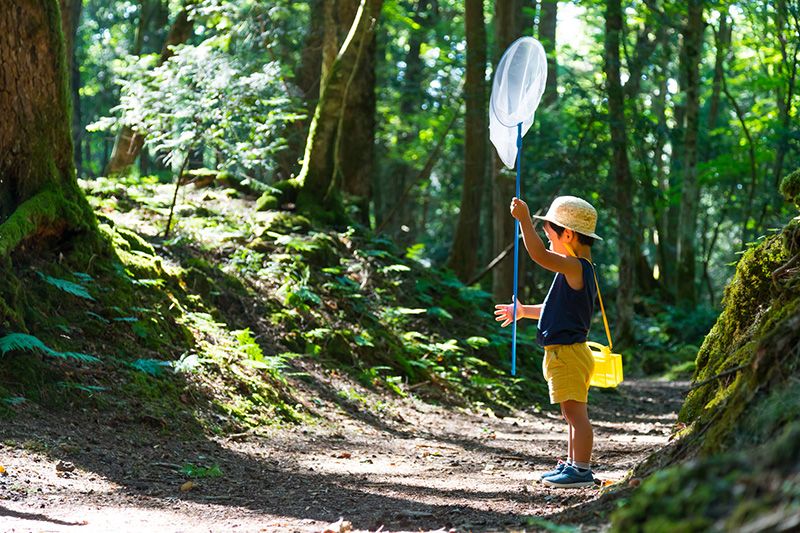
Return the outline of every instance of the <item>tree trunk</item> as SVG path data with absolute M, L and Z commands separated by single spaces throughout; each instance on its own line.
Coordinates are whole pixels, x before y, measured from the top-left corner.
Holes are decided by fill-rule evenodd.
M 133 130 L 130 126 L 123 124 L 118 132 L 111 157 L 105 171 L 106 175 L 118 174 L 126 171 L 138 157 L 144 143 L 144 135 Z M 194 28 L 193 23 L 189 16 L 185 5 L 173 23 L 163 47 L 158 64 L 161 65 L 173 55 L 172 47 L 187 41 L 192 34 Z
M 699 127 L 700 64 L 704 25 L 702 0 L 689 0 L 687 21 L 683 34 L 683 47 L 681 57 L 682 68 L 685 72 L 686 84 L 686 125 L 683 142 L 683 174 L 678 236 L 678 258 L 676 296 L 680 304 L 692 306 L 696 303 L 695 274 L 696 268 L 695 238 L 697 227 L 697 214 L 699 195 L 699 188 L 697 182 L 697 142 Z
M 323 48 L 323 79 L 321 93 L 309 131 L 302 170 L 297 180 L 301 187 L 299 202 L 304 209 L 313 209 L 314 205 L 340 212 L 341 168 L 338 164 L 337 149 L 346 143 L 350 132 L 344 131 L 345 119 L 344 111 L 348 101 L 348 92 L 374 38 L 375 25 L 382 6 L 382 0 L 362 0 L 345 40 L 332 61 L 328 60 L 330 47 L 327 43 Z M 326 2 L 326 24 L 336 24 L 333 11 Z
M 0 10 L 0 104 L 0 197 L 0 257 L 6 256 L 25 241 L 40 245 L 69 231 L 91 230 L 95 225 L 91 209 L 77 186 L 70 129 L 70 99 L 68 87 L 66 52 L 62 34 L 59 4 L 57 0 L 19 0 Z
M 302 157 L 306 139 L 313 112 L 316 107 L 320 92 L 320 85 L 322 66 L 323 39 L 325 30 L 324 4 L 322 0 L 309 0 L 309 24 L 302 51 L 300 61 L 292 81 L 299 90 L 302 96 L 303 106 L 306 111 L 306 117 L 286 124 L 283 135 L 286 137 L 287 147 L 275 155 L 278 167 L 276 174 L 278 179 L 288 179 L 299 171 L 299 163 Z
M 791 112 L 797 76 L 797 56 L 800 45 L 797 40 L 797 35 L 791 39 L 787 39 L 786 28 L 789 12 L 786 0 L 778 0 L 775 15 L 776 34 L 779 42 L 782 60 L 778 65 L 779 82 L 776 89 L 776 95 L 779 127 L 775 158 L 773 166 L 773 184 L 777 189 L 783 173 L 784 160 L 789 147 Z M 793 13 L 793 18 L 797 24 L 797 13 Z M 789 43 L 794 44 L 793 52 L 789 48 Z M 800 28 L 794 27 L 795 32 Z
M 633 291 L 635 284 L 636 239 L 626 237 L 637 232 L 632 214 L 632 199 L 634 195 L 634 182 L 631 177 L 627 149 L 627 142 L 623 90 L 620 77 L 620 41 L 622 30 L 622 12 L 620 0 L 608 0 L 605 23 L 605 57 L 604 66 L 608 96 L 609 122 L 613 155 L 611 165 L 614 178 L 618 229 L 619 273 L 619 282 L 616 301 L 617 305 L 616 338 L 619 346 L 629 346 L 634 342 L 633 315 Z
M 707 128 L 710 134 L 716 128 L 719 114 L 719 106 L 722 78 L 724 75 L 724 64 L 732 34 L 732 27 L 728 22 L 727 8 L 719 11 L 719 29 L 715 35 L 715 64 L 711 98 L 707 122 Z
M 467 51 L 465 90 L 466 115 L 465 120 L 465 170 L 462 190 L 459 216 L 448 264 L 462 281 L 470 279 L 477 266 L 477 247 L 480 216 L 481 198 L 486 175 L 487 133 L 487 101 L 485 76 L 486 68 L 486 31 L 484 21 L 482 0 L 465 0 L 465 19 Z
M 498 256 L 514 238 L 514 222 L 509 213 L 509 203 L 515 192 L 515 176 L 506 170 L 502 162 L 494 150 L 490 148 L 493 155 L 492 177 L 493 221 L 493 256 Z M 498 64 L 505 50 L 513 41 L 522 36 L 524 20 L 521 0 L 495 0 L 494 32 L 495 36 L 494 66 Z M 513 255 L 509 254 L 492 270 L 492 292 L 496 301 L 510 301 L 513 294 Z
M 542 103 L 545 108 L 549 108 L 555 105 L 558 100 L 557 87 L 557 65 L 556 42 L 557 12 L 558 3 L 557 0 L 541 0 L 540 7 L 540 19 L 538 31 L 538 37 L 544 48 L 547 56 L 547 77 L 545 89 L 542 99 Z
M 82 135 L 80 102 L 79 98 L 80 82 L 79 66 L 76 61 L 75 39 L 82 9 L 82 0 L 60 0 L 62 29 L 65 45 L 65 50 L 70 78 L 70 88 L 72 111 L 72 130 L 74 149 L 73 153 L 74 161 L 78 175 L 82 174 L 82 156 L 81 145 Z
M 376 75 L 375 70 L 376 42 L 376 33 L 374 29 L 365 37 L 363 48 L 359 53 L 361 57 L 357 62 L 348 82 L 345 101 L 340 120 L 340 131 L 337 135 L 337 144 L 335 173 L 340 174 L 342 179 L 342 190 L 348 198 L 348 202 L 358 207 L 357 220 L 364 225 L 369 225 L 369 208 L 372 197 L 372 184 L 374 161 L 376 99 L 375 92 Z M 340 1 L 340 21 L 347 21 L 346 28 L 354 18 L 359 4 L 356 0 Z M 371 13 L 376 22 L 380 12 Z

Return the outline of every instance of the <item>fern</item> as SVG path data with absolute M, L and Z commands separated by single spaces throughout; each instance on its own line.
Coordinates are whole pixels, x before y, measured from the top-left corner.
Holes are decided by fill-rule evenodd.
M 35 336 L 19 333 L 12 333 L 0 339 L 0 352 L 4 355 L 10 352 L 17 351 L 37 351 L 52 357 L 63 359 L 73 359 L 84 362 L 99 362 L 100 360 L 94 356 L 77 352 L 60 352 L 49 347 Z
M 62 279 L 54 277 L 38 272 L 38 275 L 47 283 L 67 293 L 92 301 L 94 301 L 94 299 L 85 287 L 79 284 Z
M 79 383 L 73 382 L 66 382 L 62 381 L 57 383 L 61 387 L 67 389 L 72 389 L 90 393 L 107 391 L 106 387 L 91 385 L 84 385 Z
M 139 359 L 130 364 L 130 366 L 136 369 L 146 373 L 152 376 L 158 376 L 163 372 L 164 368 L 172 366 L 171 362 L 154 359 Z

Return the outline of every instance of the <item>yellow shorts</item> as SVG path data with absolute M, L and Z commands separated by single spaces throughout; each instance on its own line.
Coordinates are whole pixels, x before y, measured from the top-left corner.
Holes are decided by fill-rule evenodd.
M 548 384 L 551 403 L 559 403 L 569 400 L 573 400 L 586 403 L 588 399 L 588 390 L 594 367 L 594 360 L 590 350 L 584 342 L 568 345 L 554 345 L 546 346 L 543 362 L 543 373 Z

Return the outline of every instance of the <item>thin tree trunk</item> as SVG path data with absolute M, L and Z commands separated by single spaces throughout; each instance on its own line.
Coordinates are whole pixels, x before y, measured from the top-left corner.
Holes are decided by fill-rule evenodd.
M 732 34 L 732 27 L 728 22 L 727 9 L 721 9 L 719 12 L 720 21 L 718 30 L 715 34 L 715 42 L 716 48 L 714 74 L 711 97 L 707 122 L 707 129 L 711 132 L 716 128 L 718 120 L 720 95 L 721 90 L 722 78 L 724 75 L 724 62 L 726 57 Z
M 557 88 L 558 84 L 557 73 L 556 34 L 558 4 L 557 0 L 541 0 L 540 7 L 540 20 L 538 30 L 538 37 L 544 48 L 547 56 L 547 77 L 545 89 L 542 99 L 542 103 L 545 108 L 550 108 L 557 104 L 558 100 Z M 521 14 L 520 19 L 524 20 Z
M 514 238 L 514 222 L 509 213 L 509 203 L 515 192 L 515 176 L 506 170 L 495 150 L 490 147 L 493 164 L 492 169 L 493 241 L 493 256 L 497 257 Z M 524 19 L 521 0 L 495 0 L 495 8 L 494 29 L 495 39 L 494 66 L 498 64 L 505 50 L 513 41 L 522 36 Z M 492 292 L 496 301 L 510 301 L 513 294 L 513 257 L 506 256 L 492 271 Z M 548 95 L 547 88 L 543 97 Z M 526 263 L 522 260 L 521 265 Z M 548 73 L 548 84 L 550 78 Z
M 635 276 L 636 240 L 622 237 L 636 231 L 635 224 L 632 214 L 632 199 L 634 195 L 634 183 L 631 177 L 628 156 L 623 90 L 620 77 L 620 39 L 623 21 L 620 0 L 608 0 L 606 15 L 605 60 L 604 65 L 608 96 L 609 122 L 613 155 L 611 166 L 614 177 L 618 228 L 619 233 L 618 246 L 620 260 L 619 273 L 619 282 L 616 301 L 617 305 L 616 336 L 618 346 L 629 346 L 634 342 L 633 315 L 633 290 L 635 286 Z
M 788 12 L 786 0 L 777 0 L 775 20 L 777 37 L 779 41 L 782 61 L 778 63 L 778 70 L 780 82 L 777 87 L 776 94 L 779 127 L 775 158 L 773 168 L 773 186 L 778 187 L 783 171 L 784 160 L 789 146 L 788 142 L 790 131 L 791 112 L 797 76 L 797 58 L 800 41 L 797 37 L 796 31 L 800 31 L 800 27 L 795 27 L 795 37 L 790 41 L 794 43 L 794 49 L 790 58 L 786 29 L 788 18 Z M 787 75 L 785 71 L 788 67 L 788 79 L 784 84 L 783 77 Z M 798 16 L 796 10 L 793 15 L 795 22 Z
M 688 18 L 683 34 L 682 65 L 686 79 L 686 127 L 683 141 L 683 176 L 678 236 L 677 296 L 679 303 L 692 307 L 696 301 L 695 275 L 696 265 L 695 243 L 697 227 L 697 214 L 699 195 L 699 187 L 697 181 L 697 143 L 699 128 L 700 65 L 702 48 L 704 23 L 703 16 L 703 0 L 688 0 Z
M 106 175 L 118 174 L 127 170 L 134 162 L 138 156 L 144 143 L 144 135 L 135 131 L 129 126 L 123 124 L 116 138 L 111 158 L 105 170 Z M 185 5 L 173 23 L 163 47 L 158 64 L 162 64 L 174 54 L 172 47 L 187 41 L 195 28 L 189 16 Z
M 64 40 L 62 36 L 60 8 L 57 0 L 19 0 L 0 10 L 0 88 L 0 161 L 0 257 L 6 256 L 22 243 L 30 242 L 42 245 L 60 237 L 66 231 L 91 231 L 94 227 L 94 216 L 76 182 L 70 126 L 70 101 Z
M 487 152 L 487 100 L 485 76 L 487 55 L 485 26 L 482 0 L 465 0 L 465 19 L 467 50 L 467 57 L 465 91 L 465 168 L 459 215 L 449 259 L 448 265 L 463 282 L 470 279 L 477 266 L 477 246 L 479 229 L 481 193 L 483 189 L 486 175 L 485 159 Z

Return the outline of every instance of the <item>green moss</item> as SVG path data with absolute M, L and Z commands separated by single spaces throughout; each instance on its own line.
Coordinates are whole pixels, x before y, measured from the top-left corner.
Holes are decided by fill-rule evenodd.
M 798 169 L 787 175 L 781 180 L 780 187 L 780 191 L 788 203 L 789 202 L 800 208 L 800 169 Z
M 309 219 L 301 215 L 288 212 L 276 212 L 266 220 L 263 228 L 263 232 L 271 231 L 277 233 L 284 234 L 296 232 L 304 233 L 311 229 L 311 223 Z
M 267 193 L 265 193 L 256 201 L 256 211 L 265 211 L 277 209 L 279 206 L 279 202 L 278 198 Z
M 43 190 L 18 206 L 8 219 L 0 225 L 0 257 L 6 256 L 18 246 L 23 241 L 39 232 L 45 234 L 60 226 L 64 228 L 87 228 L 89 224 L 84 216 L 84 210 L 76 204 L 67 201 L 61 192 L 52 187 Z
M 702 381 L 721 372 L 752 360 L 755 345 L 752 341 L 766 315 L 776 312 L 770 304 L 773 297 L 771 273 L 788 258 L 780 235 L 775 235 L 766 239 L 757 246 L 749 248 L 738 263 L 735 276 L 726 289 L 723 301 L 725 309 L 703 343 L 696 360 L 697 370 L 694 377 L 696 381 Z M 717 380 L 690 393 L 681 410 L 680 420 L 688 422 L 699 416 L 710 402 L 727 388 L 727 380 Z

